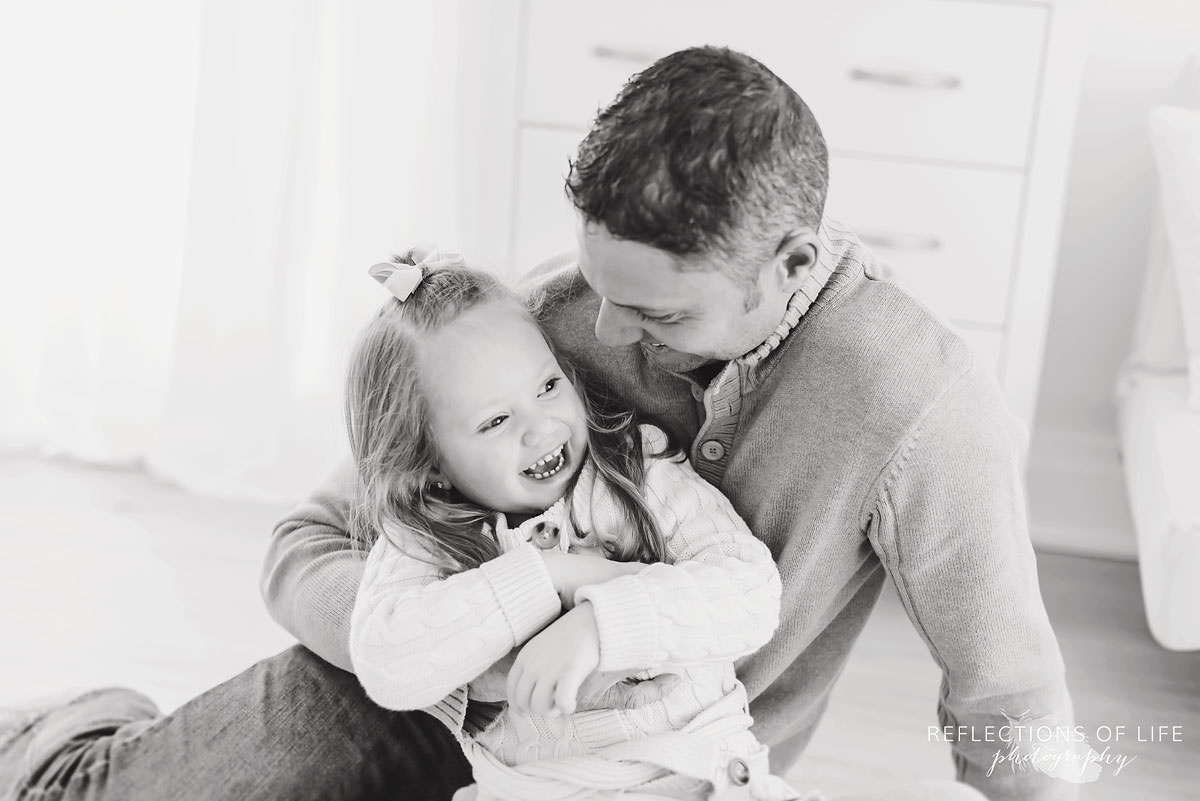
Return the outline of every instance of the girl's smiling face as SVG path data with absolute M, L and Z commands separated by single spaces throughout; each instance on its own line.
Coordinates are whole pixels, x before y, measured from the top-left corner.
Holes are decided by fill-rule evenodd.
M 422 347 L 422 381 L 429 401 L 434 440 L 439 456 L 436 479 L 446 481 L 463 496 L 485 508 L 516 515 L 538 514 L 563 496 L 570 480 L 582 466 L 587 447 L 587 425 L 584 407 L 529 314 L 512 302 L 493 302 L 471 309 L 437 331 Z

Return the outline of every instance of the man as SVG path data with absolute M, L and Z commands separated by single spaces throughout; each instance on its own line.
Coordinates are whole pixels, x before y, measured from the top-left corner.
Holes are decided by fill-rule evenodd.
M 992 381 L 960 340 L 903 292 L 875 276 L 874 263 L 851 234 L 822 219 L 827 173 L 825 144 L 801 98 L 762 65 L 738 53 L 704 47 L 669 55 L 632 79 L 582 143 L 567 186 L 579 214 L 579 257 L 551 263 L 531 288 L 542 319 L 566 354 L 684 442 L 698 471 L 726 494 L 776 559 L 784 584 L 782 621 L 772 642 L 738 666 L 751 697 L 757 736 L 771 747 L 774 771 L 784 774 L 806 745 L 858 634 L 890 574 L 915 625 L 945 673 L 938 706 L 942 724 L 983 733 L 1015 715 L 1069 726 L 1071 713 L 1059 651 L 1042 605 L 1025 522 L 1017 460 L 1020 436 Z M 260 664 L 162 719 L 140 697 L 110 693 L 86 697 L 46 718 L 25 762 L 39 776 L 33 786 L 65 788 L 63 798 L 447 798 L 471 777 L 449 733 L 424 713 L 388 713 L 371 705 L 347 671 L 349 619 L 364 561 L 346 535 L 356 476 L 347 465 L 276 528 L 265 567 L 262 592 L 273 615 L 305 645 Z M 1003 743 L 964 735 L 953 749 L 959 776 L 992 799 L 1071 799 L 1073 786 L 1037 769 L 988 771 Z M 978 799 L 963 785 L 896 788 L 865 799 Z
M 911 619 L 945 674 L 938 705 L 942 725 L 968 728 L 953 749 L 959 777 L 994 799 L 1072 798 L 1072 786 L 1037 769 L 989 771 L 1003 743 L 993 733 L 1013 714 L 1069 726 L 1072 717 L 1060 653 L 1041 600 L 1026 524 L 1018 464 L 1021 432 L 1004 407 L 998 388 L 961 340 L 897 287 L 876 278 L 873 259 L 849 232 L 821 220 L 827 181 L 827 154 L 819 128 L 801 98 L 761 64 L 734 52 L 703 47 L 670 55 L 633 77 L 580 146 L 566 189 L 578 212 L 578 260 L 563 259 L 536 283 L 541 318 L 564 353 L 686 444 L 697 471 L 725 493 L 776 558 L 784 582 L 783 613 L 774 641 L 739 665 L 760 739 L 771 747 L 775 771 L 785 773 L 807 743 L 854 642 L 890 574 Z M 346 554 L 342 511 L 350 501 L 344 487 L 319 494 L 276 531 L 263 589 L 275 617 L 322 657 L 348 668 L 346 628 L 354 587 L 354 558 Z

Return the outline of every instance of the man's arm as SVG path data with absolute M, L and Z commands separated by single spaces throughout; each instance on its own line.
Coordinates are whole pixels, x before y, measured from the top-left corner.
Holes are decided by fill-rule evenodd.
M 941 727 L 956 727 L 953 754 L 959 778 L 994 800 L 1041 801 L 1076 798 L 1074 782 L 1050 776 L 1030 759 L 1010 760 L 1010 746 L 1000 738 L 1013 717 L 1066 728 L 1074 722 L 1060 651 L 1043 605 L 1028 528 L 1019 462 L 1023 433 L 1005 408 L 993 381 L 975 370 L 952 385 L 914 429 L 881 478 L 869 517 L 868 536 L 895 583 L 907 613 L 944 673 L 938 708 Z M 1048 742 L 1042 752 L 1045 757 L 1070 748 L 1068 743 Z M 1019 753 L 1033 752 L 1027 741 Z
M 356 595 L 366 562 L 366 552 L 352 548 L 348 525 L 349 513 L 354 497 L 357 478 L 353 464 L 347 460 L 306 500 L 289 513 L 275 528 L 266 556 L 260 583 L 261 592 L 272 617 L 309 649 L 327 661 L 347 671 L 352 670 L 349 648 L 350 623 Z

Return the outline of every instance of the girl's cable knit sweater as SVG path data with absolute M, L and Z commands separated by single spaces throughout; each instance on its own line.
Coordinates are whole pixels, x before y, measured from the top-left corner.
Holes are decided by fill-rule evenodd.
M 573 601 L 592 603 L 599 633 L 599 670 L 581 689 L 578 711 L 564 717 L 519 713 L 504 705 L 490 722 L 484 704 L 503 701 L 509 654 L 561 614 L 561 601 L 531 537 L 535 531 L 552 525 L 565 542 L 582 535 L 610 542 L 626 537 L 624 516 L 588 461 L 569 499 L 511 530 L 499 514 L 494 534 L 503 554 L 477 568 L 441 579 L 427 552 L 411 539 L 380 537 L 371 550 L 352 618 L 350 651 L 357 677 L 377 704 L 396 709 L 425 709 L 447 725 L 461 741 L 483 787 L 503 797 L 547 797 L 547 765 L 564 793 L 588 789 L 640 789 L 684 798 L 703 791 L 704 783 L 721 784 L 734 755 L 756 765 L 758 797 L 790 797 L 781 784 L 766 776 L 765 750 L 750 733 L 745 690 L 734 675 L 733 661 L 768 642 L 778 622 L 780 580 L 769 550 L 754 538 L 723 495 L 697 475 L 685 460 L 646 456 L 645 497 L 663 532 L 668 558 L 632 574 L 579 589 Z M 659 430 L 643 425 L 643 450 L 649 455 L 665 450 L 666 438 Z M 636 761 L 625 750 L 636 741 Z M 468 717 L 468 706 L 485 713 Z

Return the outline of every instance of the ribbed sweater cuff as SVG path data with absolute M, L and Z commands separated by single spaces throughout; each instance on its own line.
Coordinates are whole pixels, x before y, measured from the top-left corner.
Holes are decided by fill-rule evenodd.
M 552 584 L 544 563 L 534 546 L 527 543 L 481 565 L 480 569 L 495 593 L 500 608 L 510 626 L 516 643 L 522 643 L 557 617 L 561 611 L 561 601 Z
M 437 703 L 422 710 L 439 720 L 444 725 L 459 739 L 463 731 L 467 708 L 467 694 L 463 688 L 459 688 Z
M 593 604 L 600 643 L 599 671 L 606 671 L 649 668 L 654 666 L 659 656 L 658 630 L 655 610 L 645 585 L 635 576 L 630 575 L 579 588 L 575 596 L 576 603 L 587 601 Z
M 622 719 L 621 715 L 611 709 L 579 711 L 572 715 L 571 721 L 579 741 L 590 753 L 603 748 L 634 739 L 636 735 Z

